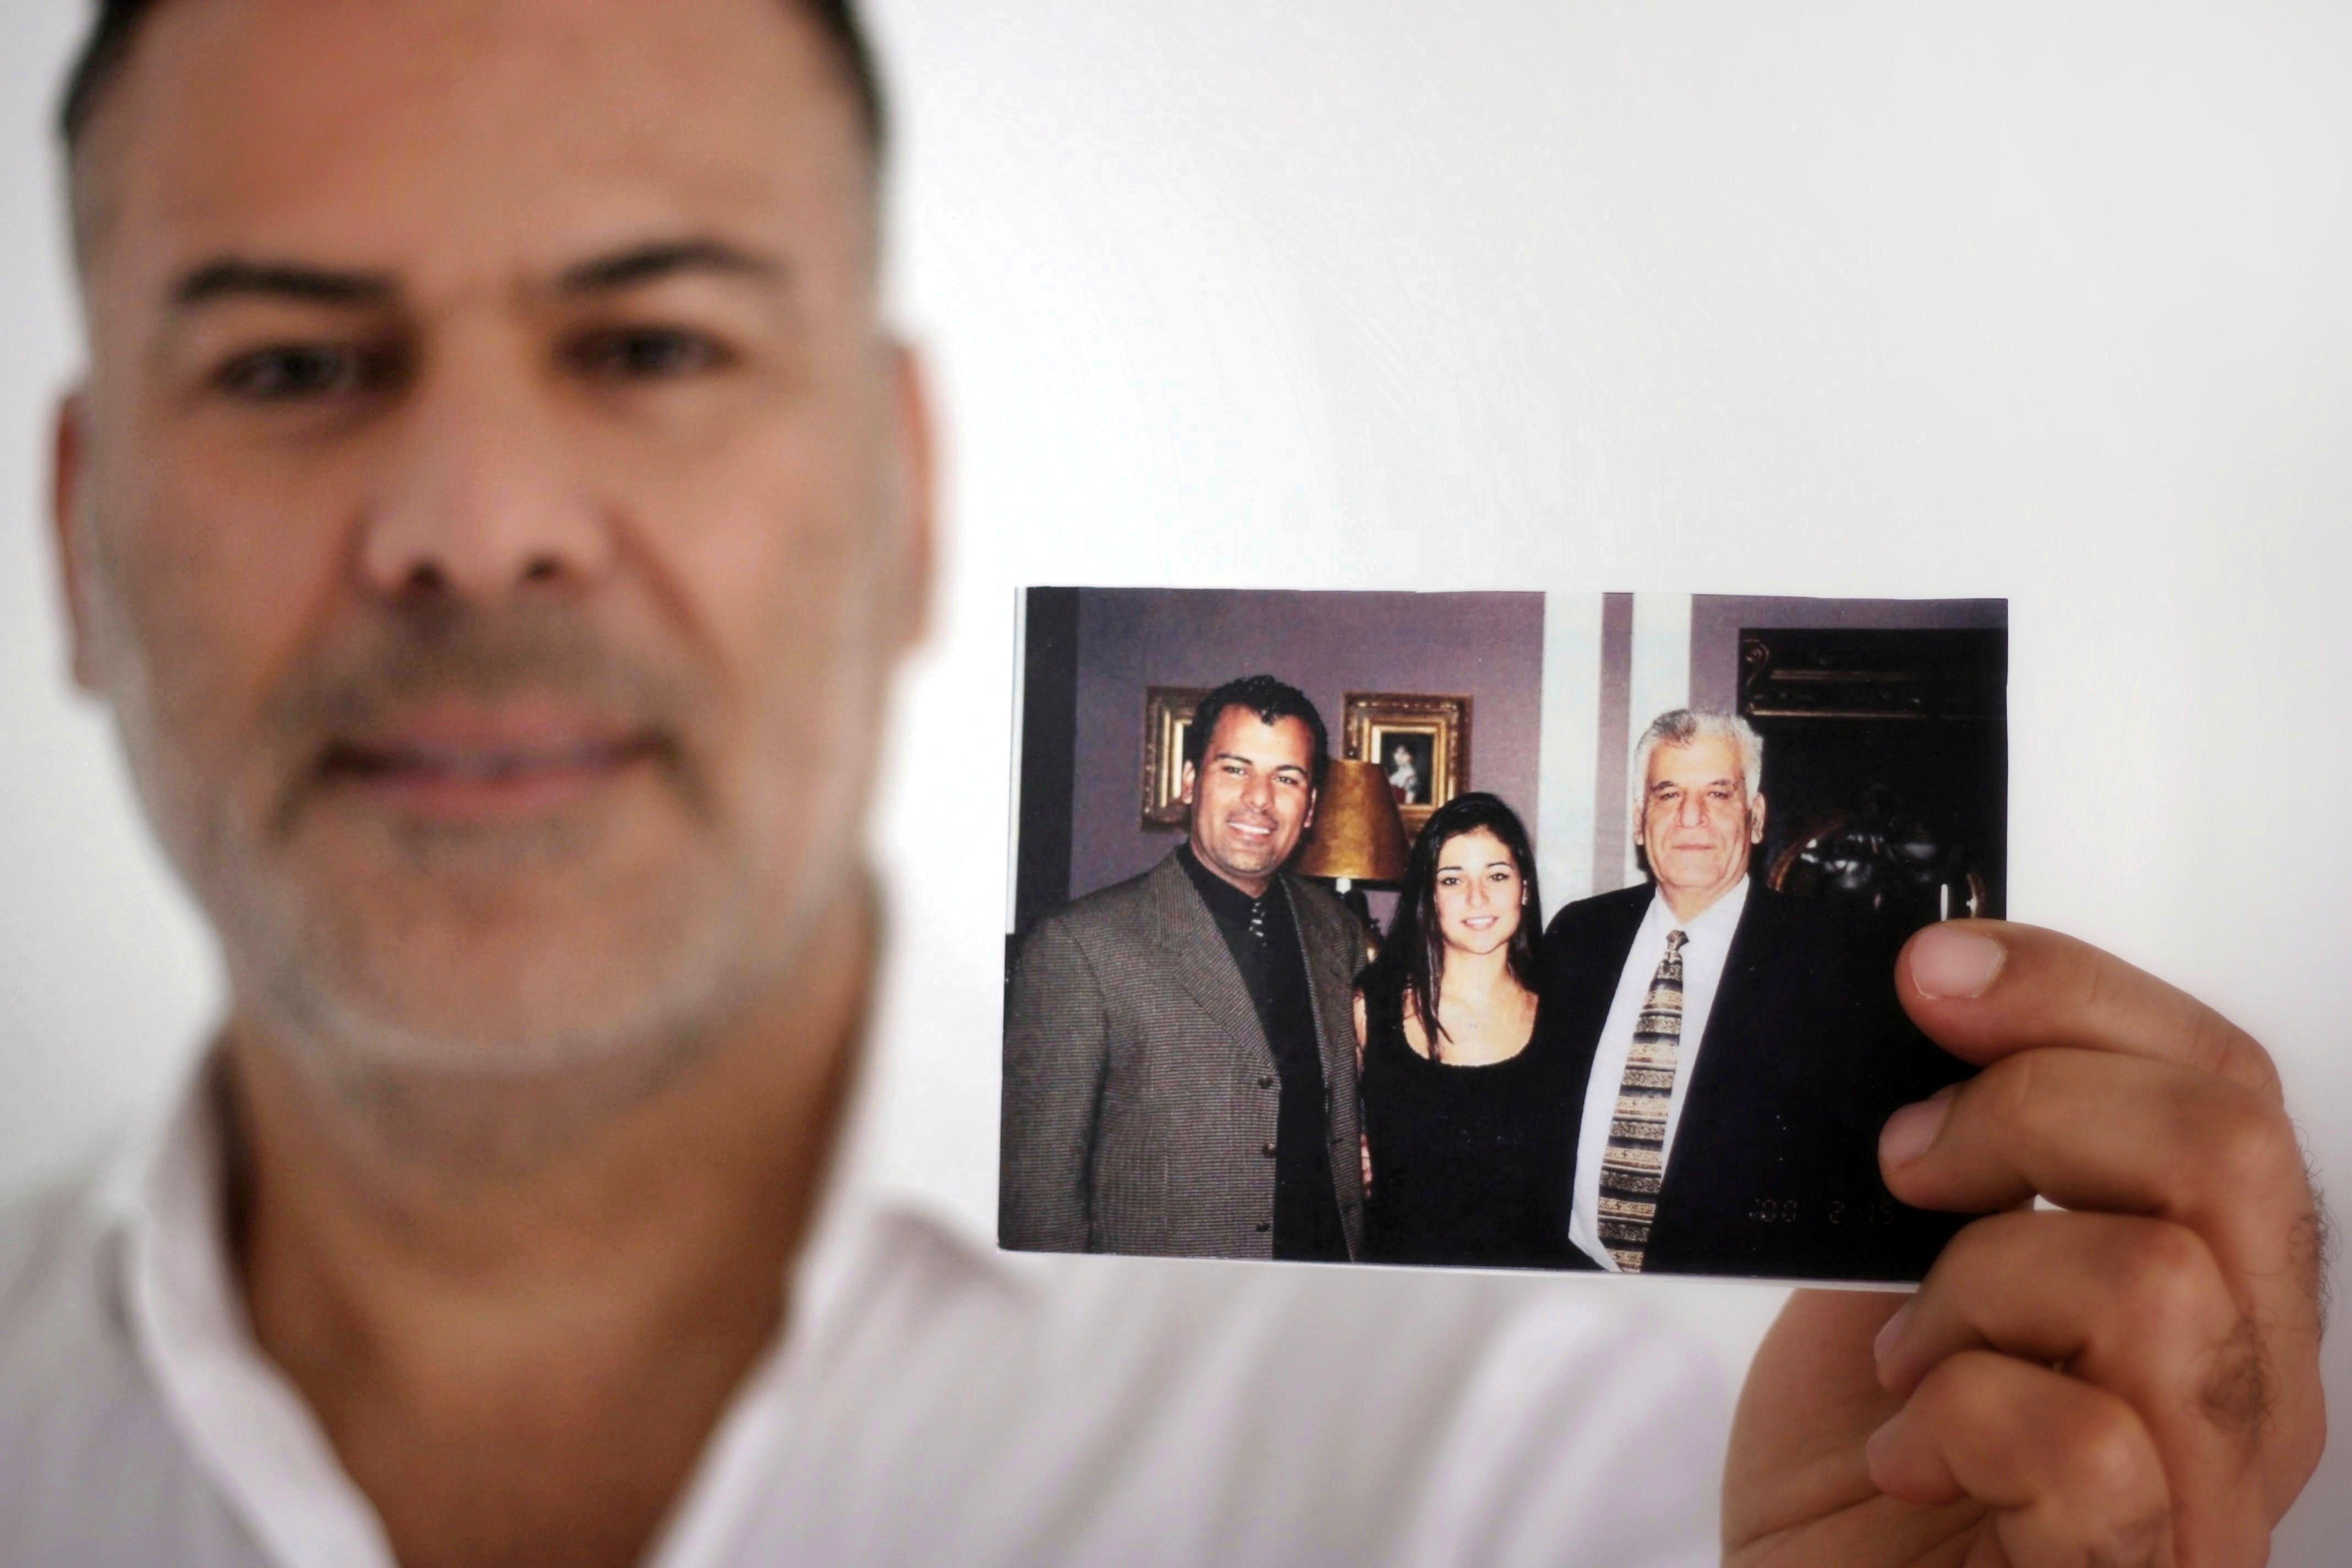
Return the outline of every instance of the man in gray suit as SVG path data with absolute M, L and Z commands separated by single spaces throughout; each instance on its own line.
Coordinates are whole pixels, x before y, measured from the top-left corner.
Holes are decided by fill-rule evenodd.
M 1181 795 L 1190 811 L 1187 840 L 1151 870 L 1080 900 L 1041 923 L 1025 942 L 1014 974 L 1005 1046 L 999 1240 L 1014 1248 L 1334 1261 L 1353 1258 L 1360 1242 L 1362 1203 L 1350 991 L 1366 949 L 1361 926 L 1329 893 L 1280 870 L 1311 822 L 1328 749 L 1323 719 L 1301 691 L 1263 674 L 1230 682 L 1204 697 L 1187 734 Z

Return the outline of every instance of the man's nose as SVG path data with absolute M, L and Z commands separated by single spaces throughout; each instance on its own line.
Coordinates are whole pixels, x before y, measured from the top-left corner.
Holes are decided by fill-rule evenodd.
M 547 391 L 534 385 L 527 372 L 501 366 L 479 353 L 429 374 L 415 391 L 365 526 L 361 565 L 369 589 L 390 597 L 443 595 L 479 601 L 495 600 L 527 584 L 578 587 L 603 576 L 614 556 L 608 521 L 586 489 L 582 461 Z
M 1244 783 L 1242 797 L 1244 804 L 1255 809 L 1270 811 L 1274 798 L 1274 782 L 1268 775 L 1252 770 L 1246 776 Z
M 1696 791 L 1683 795 L 1676 804 L 1675 821 L 1677 827 L 1700 827 L 1706 824 L 1706 798 Z

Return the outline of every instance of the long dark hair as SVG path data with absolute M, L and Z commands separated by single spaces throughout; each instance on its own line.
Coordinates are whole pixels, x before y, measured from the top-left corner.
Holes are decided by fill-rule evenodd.
M 1396 910 L 1378 955 L 1359 978 L 1362 989 L 1395 996 L 1400 1009 L 1409 995 L 1422 1021 L 1433 1060 L 1441 1059 L 1440 1041 L 1446 1037 L 1435 1006 L 1444 967 L 1444 943 L 1436 911 L 1436 874 L 1447 841 L 1481 829 L 1493 833 L 1517 861 L 1526 895 L 1519 923 L 1507 946 L 1505 961 L 1511 976 L 1531 993 L 1539 987 L 1541 905 L 1532 849 L 1523 824 L 1507 804 L 1490 793 L 1462 794 L 1432 814 L 1415 843 Z

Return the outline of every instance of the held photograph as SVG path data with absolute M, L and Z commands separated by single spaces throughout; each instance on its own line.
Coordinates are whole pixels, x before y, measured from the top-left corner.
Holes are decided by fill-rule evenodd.
M 1913 1026 L 1894 994 L 1894 955 L 1925 924 L 2007 912 L 2006 603 L 1515 592 L 1442 594 L 1036 587 L 1021 595 L 1014 826 L 1006 938 L 998 1240 L 1007 1249 L 1852 1282 L 1915 1281 L 1964 1217 L 1907 1208 L 1879 1178 L 1877 1133 L 1890 1113 L 1970 1073 Z

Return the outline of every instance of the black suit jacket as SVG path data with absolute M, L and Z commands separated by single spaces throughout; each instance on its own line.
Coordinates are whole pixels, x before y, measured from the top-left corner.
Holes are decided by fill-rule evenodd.
M 1898 1204 L 1880 1180 L 1875 1152 L 1879 1131 L 1893 1110 L 1969 1075 L 1970 1068 L 1928 1042 L 1903 1015 L 1894 994 L 1891 951 L 1865 927 L 1827 904 L 1786 897 L 1752 882 L 1708 1018 L 1663 1183 L 1644 1270 L 1792 1279 L 1917 1279 L 1965 1216 L 1932 1215 Z M 1579 1135 L 1592 1064 L 1624 964 L 1654 891 L 1646 884 L 1569 904 L 1546 931 L 1547 1022 L 1565 1059 L 1571 1143 Z

